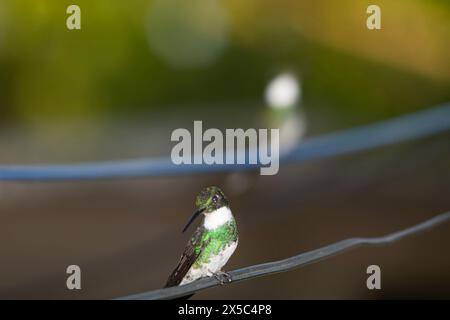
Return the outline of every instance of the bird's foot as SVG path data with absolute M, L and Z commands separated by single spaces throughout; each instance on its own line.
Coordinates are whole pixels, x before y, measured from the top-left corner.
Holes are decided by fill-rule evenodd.
M 213 274 L 213 276 L 219 281 L 221 285 L 232 282 L 232 276 L 228 273 L 223 271 L 219 271 Z

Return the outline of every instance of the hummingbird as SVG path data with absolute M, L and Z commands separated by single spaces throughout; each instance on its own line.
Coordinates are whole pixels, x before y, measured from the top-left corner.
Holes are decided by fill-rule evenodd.
M 203 277 L 209 277 L 214 276 L 222 285 L 225 281 L 230 282 L 231 278 L 227 273 L 222 271 L 222 267 L 226 264 L 238 245 L 238 232 L 236 222 L 230 209 L 228 200 L 222 191 L 218 187 L 213 186 L 203 189 L 198 195 L 195 202 L 196 209 L 184 228 L 182 232 L 184 233 L 194 221 L 198 217 L 202 214 L 204 217 L 202 224 L 198 227 L 188 242 L 180 259 L 178 264 L 168 279 L 165 287 L 169 287 L 186 284 Z

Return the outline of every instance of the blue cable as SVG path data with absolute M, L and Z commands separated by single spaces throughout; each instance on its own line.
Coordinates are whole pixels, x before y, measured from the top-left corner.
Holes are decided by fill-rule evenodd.
M 450 130 L 450 103 L 445 104 L 411 114 L 373 124 L 357 127 L 305 140 L 285 154 L 280 156 L 280 164 L 294 163 L 352 153 L 367 150 L 433 135 Z M 53 181 L 76 180 L 89 180 L 119 178 L 180 175 L 241 170 L 256 169 L 260 165 L 244 164 L 237 164 L 211 165 L 203 164 L 177 165 L 173 164 L 170 158 L 139 159 L 121 160 L 87 163 L 36 165 L 20 165 L 0 166 L 0 181 Z

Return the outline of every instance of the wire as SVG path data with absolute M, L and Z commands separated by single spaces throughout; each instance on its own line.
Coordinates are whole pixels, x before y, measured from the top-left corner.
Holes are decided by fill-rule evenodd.
M 381 237 L 365 238 L 352 238 L 340 241 L 318 249 L 296 255 L 286 259 L 247 267 L 229 272 L 232 279 L 232 283 L 292 270 L 324 259 L 353 248 L 365 245 L 368 246 L 389 244 L 406 237 L 429 229 L 450 220 L 450 211 L 432 218 L 416 225 Z M 160 289 L 118 298 L 120 300 L 172 299 L 185 296 L 202 290 L 220 285 L 220 283 L 214 276 L 197 280 L 186 285 Z
M 309 160 L 329 157 L 362 151 L 433 135 L 446 131 L 450 129 L 450 102 L 426 110 L 369 125 L 344 130 L 334 133 L 308 139 L 300 143 L 290 151 L 280 157 L 280 163 L 298 163 Z M 255 169 L 259 167 L 258 165 L 246 164 L 242 165 L 238 164 L 212 165 L 203 164 L 187 165 L 174 165 L 170 158 L 151 158 L 147 159 L 121 160 L 87 163 L 39 165 L 22 165 L 0 166 L 0 181 L 48 181 L 71 180 L 88 180 L 152 176 L 183 175 L 199 173 Z

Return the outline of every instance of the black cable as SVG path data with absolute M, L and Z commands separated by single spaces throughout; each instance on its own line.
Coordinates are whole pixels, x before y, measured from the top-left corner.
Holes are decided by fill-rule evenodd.
M 361 246 L 383 245 L 391 243 L 406 237 L 429 229 L 450 220 L 450 211 L 434 217 L 419 224 L 381 237 L 353 238 L 340 241 L 318 249 L 296 255 L 286 259 L 247 267 L 229 272 L 232 278 L 232 283 L 292 270 L 324 259 L 353 248 Z M 118 298 L 119 300 L 152 299 L 172 299 L 188 295 L 202 290 L 220 285 L 220 282 L 214 277 L 200 279 L 186 285 L 160 289 Z

